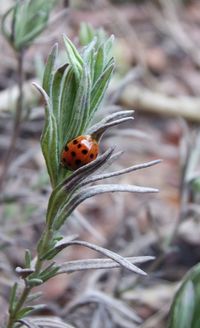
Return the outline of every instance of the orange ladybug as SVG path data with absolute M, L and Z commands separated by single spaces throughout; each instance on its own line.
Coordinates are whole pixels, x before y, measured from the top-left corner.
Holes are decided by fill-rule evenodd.
M 73 171 L 89 163 L 94 160 L 98 156 L 99 150 L 99 146 L 97 141 L 90 135 L 82 135 L 75 138 L 66 144 L 62 152 L 61 157 L 61 164 L 66 168 Z

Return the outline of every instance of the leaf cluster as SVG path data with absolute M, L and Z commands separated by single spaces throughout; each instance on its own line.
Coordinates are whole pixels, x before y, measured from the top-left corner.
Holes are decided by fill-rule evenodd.
M 51 182 L 53 188 L 67 176 L 71 173 L 69 172 L 60 165 L 60 158 L 62 150 L 66 142 L 79 135 L 87 134 L 87 130 L 96 112 L 101 105 L 114 68 L 114 61 L 110 55 L 110 51 L 113 41 L 113 37 L 109 38 L 103 43 L 98 43 L 95 38 L 80 54 L 71 41 L 64 35 L 64 41 L 67 54 L 67 61 L 62 67 L 56 68 L 55 65 L 58 49 L 57 45 L 54 46 L 47 62 L 44 74 L 43 85 L 43 89 L 36 85 L 44 97 L 46 105 L 45 124 L 41 140 L 41 145 Z
M 50 12 L 57 2 L 54 0 L 17 0 L 15 5 L 10 8 L 4 15 L 2 21 L 2 30 L 4 35 L 16 51 L 20 51 L 28 47 L 34 40 L 46 27 L 48 23 Z

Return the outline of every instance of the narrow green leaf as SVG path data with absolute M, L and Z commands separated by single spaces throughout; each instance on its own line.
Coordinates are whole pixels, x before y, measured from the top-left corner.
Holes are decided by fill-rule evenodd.
M 16 294 L 18 285 L 19 284 L 15 283 L 12 288 L 10 293 L 9 306 L 9 313 L 12 313 L 14 309 L 16 300 Z
M 32 258 L 31 255 L 30 250 L 27 249 L 25 252 L 25 268 L 30 268 L 31 266 L 31 262 Z
M 56 263 L 51 263 L 46 269 L 41 272 L 39 276 L 43 281 L 44 282 L 50 279 L 51 277 L 55 276 L 55 275 L 59 269 L 59 267 L 54 264 Z
M 29 285 L 29 286 L 33 287 L 41 285 L 43 282 L 43 280 L 38 278 L 30 278 L 32 279 L 27 279 L 27 281 Z
M 28 306 L 24 308 L 17 313 L 16 318 L 18 320 L 23 318 L 32 312 L 34 308 L 33 306 Z
M 59 158 L 58 147 L 58 141 L 57 126 L 55 118 L 53 114 L 51 113 L 52 109 L 47 109 L 47 118 L 45 122 L 45 125 L 41 139 L 41 144 L 42 150 L 46 163 L 52 186 L 55 187 L 57 183 L 58 179 Z
M 98 51 L 97 52 L 95 64 L 94 73 L 94 81 L 96 81 L 102 73 L 104 68 L 104 64 L 105 58 L 104 51 L 103 47 L 99 47 Z
M 102 101 L 106 90 L 111 77 L 114 67 L 114 63 L 113 61 L 101 75 L 98 79 L 93 87 L 91 94 L 91 105 L 90 107 L 91 119 L 92 117 L 97 109 L 98 109 Z
M 195 300 L 194 295 L 194 287 L 191 281 L 189 279 L 189 281 L 185 283 L 176 299 L 176 303 L 174 305 L 173 314 L 173 318 L 169 326 L 171 328 L 193 328 L 191 324 L 192 324 L 192 321 L 194 309 Z
M 54 67 L 56 58 L 57 58 L 58 48 L 58 44 L 56 43 L 53 47 L 51 51 L 49 56 L 48 57 L 47 62 L 45 66 L 45 69 L 43 79 L 43 88 L 49 96 L 51 96 L 51 92 L 53 76 Z
M 86 66 L 83 66 L 83 71 L 80 82 L 77 92 L 73 108 L 73 115 L 71 121 L 71 123 L 69 129 L 69 134 L 72 138 L 83 133 L 83 128 L 88 119 L 90 104 L 90 94 L 91 90 L 90 79 L 88 70 Z
M 65 142 L 68 141 L 74 137 L 69 133 L 69 129 L 70 129 L 73 117 L 73 111 L 75 99 L 76 99 L 77 87 L 75 76 L 75 74 L 72 67 L 68 67 L 70 68 L 64 73 L 61 86 L 60 103 L 60 126 L 61 140 L 60 138 L 61 147 L 64 147 Z
M 45 274 L 44 272 L 41 276 L 44 283 L 45 282 L 49 280 L 51 278 L 55 276 L 59 269 L 59 267 L 55 266 L 57 267 L 54 267 L 50 269 Z
M 27 297 L 27 302 L 32 302 L 39 298 L 40 296 L 41 298 L 42 292 L 37 292 L 35 293 L 29 294 L 28 299 Z
M 188 328 L 198 328 L 198 323 L 200 320 L 199 306 L 200 302 L 200 264 L 195 265 L 186 275 L 179 289 L 174 298 L 170 311 L 169 323 L 168 328 L 186 327 L 186 323 Z
M 49 99 L 48 95 L 46 94 L 45 90 L 35 83 L 34 82 L 34 86 L 37 88 L 44 98 L 46 103 L 45 110 L 45 123 L 42 134 L 41 139 L 41 146 L 44 157 L 46 162 L 47 168 L 52 186 L 55 187 L 58 181 L 58 173 L 60 162 L 59 158 L 60 158 L 59 150 L 58 145 L 59 141 L 58 136 L 58 128 L 57 123 L 55 117 L 53 113 L 52 104 Z
M 91 25 L 84 22 L 82 22 L 80 26 L 79 39 L 81 45 L 84 46 L 90 43 L 93 39 L 95 35 L 95 32 L 92 26 Z
M 83 63 L 81 56 L 80 57 L 79 53 L 73 44 L 70 40 L 65 34 L 63 37 L 67 52 L 69 61 L 73 68 L 76 77 L 77 83 L 79 79 L 82 71 L 82 67 Z

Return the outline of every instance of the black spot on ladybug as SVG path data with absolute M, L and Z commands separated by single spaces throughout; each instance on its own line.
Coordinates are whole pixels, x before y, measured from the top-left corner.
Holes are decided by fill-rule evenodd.
M 81 160 L 79 159 L 78 159 L 75 161 L 76 165 L 80 165 L 81 164 Z
M 88 152 L 88 150 L 87 149 L 83 149 L 82 152 L 82 154 L 87 154 Z
M 72 157 L 76 157 L 76 154 L 73 150 L 71 153 Z
M 81 148 L 83 146 L 80 144 L 78 144 L 77 148 Z
M 77 144 L 79 142 L 75 139 L 73 142 L 73 144 Z
M 68 146 L 64 146 L 66 147 L 64 148 L 66 152 L 69 150 Z
M 94 158 L 94 154 L 90 154 L 90 158 L 93 159 Z
M 66 158 L 61 159 L 64 161 L 62 162 L 66 162 Z

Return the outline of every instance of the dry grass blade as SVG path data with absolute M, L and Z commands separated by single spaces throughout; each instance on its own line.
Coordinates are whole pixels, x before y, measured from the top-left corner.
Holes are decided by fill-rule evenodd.
M 111 259 L 88 259 L 84 260 L 78 260 L 66 262 L 60 265 L 60 268 L 57 274 L 68 273 L 70 273 L 78 271 L 94 269 L 107 269 L 120 268 L 121 266 L 120 264 L 115 261 Z M 139 257 L 128 257 L 124 259 L 126 260 L 133 264 L 143 263 L 154 259 L 154 257 L 150 256 L 143 256 Z

